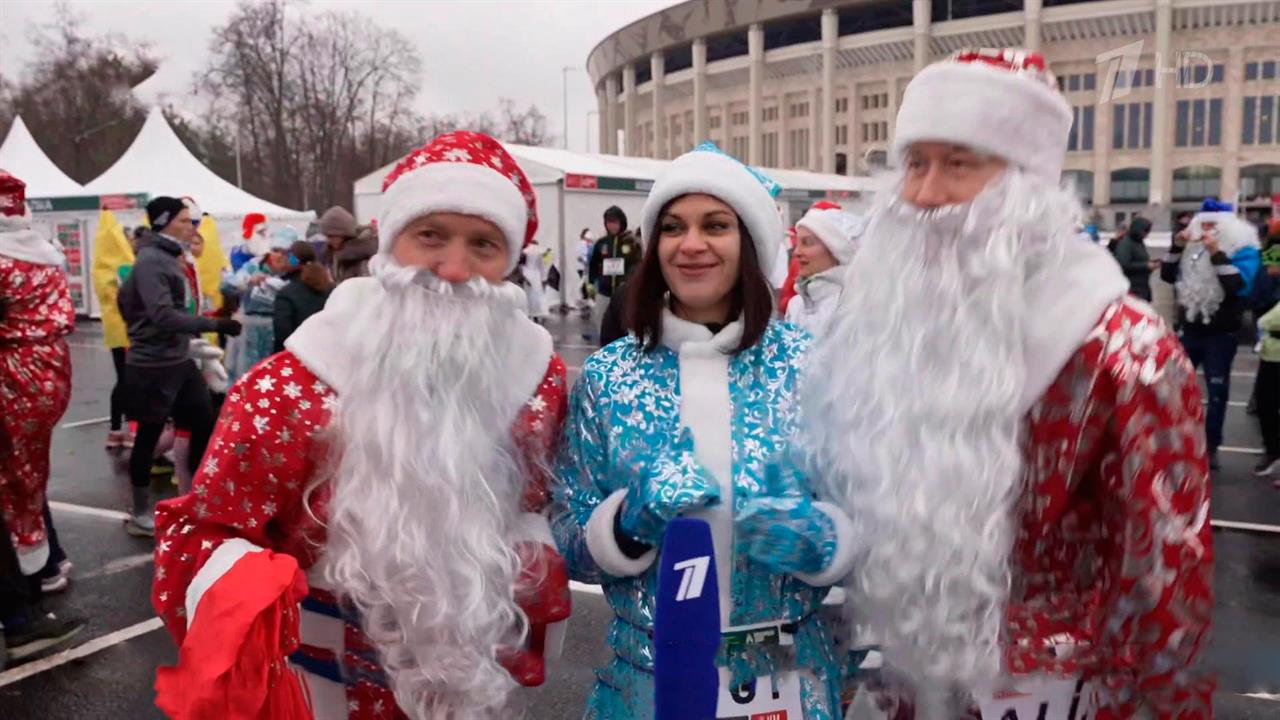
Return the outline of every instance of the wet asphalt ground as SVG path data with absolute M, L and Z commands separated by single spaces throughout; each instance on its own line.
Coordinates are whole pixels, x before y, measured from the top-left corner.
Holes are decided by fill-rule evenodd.
M 83 322 L 70 340 L 73 349 L 74 389 L 71 405 L 55 435 L 50 490 L 56 528 L 75 566 L 69 592 L 49 598 L 50 609 L 83 615 L 89 623 L 69 651 L 0 672 L 0 720 L 162 718 L 153 705 L 155 668 L 175 662 L 177 652 L 149 605 L 152 542 L 128 537 L 122 529 L 123 511 L 128 505 L 127 454 L 113 455 L 102 449 L 114 372 L 97 323 Z M 1261 446 L 1255 420 L 1244 413 L 1256 366 L 1256 356 L 1242 347 L 1234 367 L 1221 470 L 1214 475 L 1213 519 L 1263 526 L 1254 530 L 1216 529 L 1216 628 L 1208 658 L 1219 674 L 1220 689 L 1215 699 L 1217 717 L 1229 720 L 1280 718 L 1280 491 L 1251 474 Z M 608 609 L 596 589 L 584 587 L 574 591 L 575 608 L 563 657 L 550 666 L 546 686 L 526 693 L 528 718 L 543 720 L 578 718 L 592 681 L 592 668 L 605 663 Z M 581 322 L 573 315 L 549 323 L 573 382 L 584 359 L 595 347 L 581 338 Z

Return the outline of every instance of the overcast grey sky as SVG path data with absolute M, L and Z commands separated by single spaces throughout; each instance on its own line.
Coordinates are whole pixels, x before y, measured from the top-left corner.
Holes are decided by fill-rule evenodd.
M 499 97 L 511 97 L 523 106 L 533 101 L 547 115 L 549 132 L 560 136 L 562 123 L 562 67 L 569 66 L 569 147 L 578 150 L 585 149 L 588 111 L 597 109 L 594 94 L 584 68 L 588 53 L 603 37 L 639 18 L 676 3 L 672 0 L 313 0 L 299 12 L 355 9 L 384 26 L 398 28 L 414 41 L 424 65 L 418 108 L 424 113 L 477 112 L 496 108 Z M 236 7 L 236 0 L 73 0 L 68 3 L 95 32 L 116 32 L 150 44 L 152 52 L 161 60 L 161 69 L 146 86 L 148 93 L 180 93 L 189 88 L 193 74 L 205 66 L 212 28 L 222 24 Z M 56 5 L 50 0 L 0 0 L 0 73 L 11 80 L 21 77 L 33 52 L 30 38 L 39 24 L 50 21 Z

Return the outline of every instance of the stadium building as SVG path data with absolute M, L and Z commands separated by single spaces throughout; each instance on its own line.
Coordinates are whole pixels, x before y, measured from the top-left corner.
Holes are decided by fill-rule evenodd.
M 1250 215 L 1271 215 L 1280 200 L 1280 0 L 689 0 L 630 24 L 605 38 L 590 54 L 587 67 L 597 93 L 602 152 L 668 160 L 707 138 L 754 165 L 858 175 L 885 161 L 901 96 L 911 77 L 926 64 L 964 46 L 1020 46 L 1044 52 L 1075 115 L 1066 166 L 1084 199 L 1098 210 L 1104 227 L 1111 227 L 1140 212 L 1165 228 L 1174 212 L 1195 207 L 1205 195 L 1237 200 Z

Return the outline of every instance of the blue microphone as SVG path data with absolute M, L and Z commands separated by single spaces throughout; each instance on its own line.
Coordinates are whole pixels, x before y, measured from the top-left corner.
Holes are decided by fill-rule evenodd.
M 721 633 L 718 584 L 713 541 L 709 525 L 704 520 L 677 518 L 668 523 L 661 550 L 654 628 L 655 720 L 715 720 L 719 690 L 719 673 L 715 664 Z

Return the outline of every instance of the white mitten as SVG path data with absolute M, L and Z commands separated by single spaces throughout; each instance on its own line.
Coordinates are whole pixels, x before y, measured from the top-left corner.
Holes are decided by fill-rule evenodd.
M 225 366 L 221 363 L 219 359 L 208 359 L 201 361 L 201 372 L 209 388 L 213 393 L 220 394 L 225 394 L 230 387 L 229 376 Z

